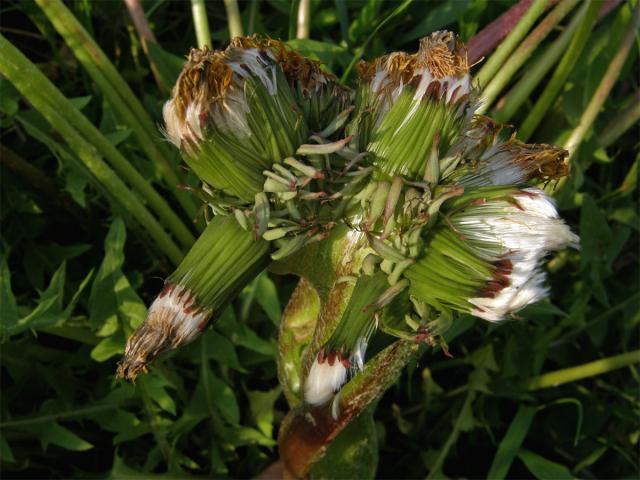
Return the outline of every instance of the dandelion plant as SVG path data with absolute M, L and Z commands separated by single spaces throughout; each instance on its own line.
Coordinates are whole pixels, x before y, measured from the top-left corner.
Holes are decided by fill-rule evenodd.
M 64 2 L 60 0 L 7 1 L 3 4 L 0 43 L 1 214 L 0 243 L 0 470 L 8 477 L 204 476 L 214 478 L 624 478 L 636 475 L 636 394 L 638 285 L 637 142 L 633 132 L 639 118 L 637 34 L 640 17 L 639 1 L 515 0 L 511 2 L 442 1 L 282 2 Z
M 292 411 L 280 434 L 283 460 L 293 476 L 304 476 L 337 430 L 343 410 L 352 411 L 350 419 L 372 402 L 416 350 L 412 347 L 400 356 L 398 349 L 369 352 L 374 336 L 411 345 L 425 344 L 448 351 L 443 335 L 461 314 L 470 314 L 493 323 L 517 318 L 518 311 L 548 295 L 543 264 L 549 253 L 578 245 L 578 240 L 559 216 L 552 200 L 541 189 L 526 184 L 533 180 L 552 182 L 568 173 L 565 150 L 549 145 L 523 144 L 509 128 L 475 113 L 483 95 L 470 79 L 466 48 L 453 33 L 441 31 L 421 39 L 417 53 L 394 52 L 358 66 L 358 79 L 350 91 L 314 62 L 276 40 L 258 37 L 236 37 L 225 50 L 193 49 L 164 109 L 164 132 L 202 182 L 201 195 L 214 217 L 150 308 L 145 323 L 130 337 L 118 374 L 132 380 L 159 355 L 192 341 L 255 274 L 268 266 L 294 273 L 310 282 L 322 300 L 312 339 L 301 353 L 299 377 L 303 379 L 292 394 L 301 398 L 301 407 Z M 303 257 L 318 254 L 325 242 L 332 245 L 337 263 L 305 262 Z M 315 442 L 317 451 L 288 455 L 287 444 Z M 341 400 L 344 385 L 353 382 L 363 399 Z M 318 443 L 306 422 L 332 434 Z M 367 364 L 377 359 L 388 374 L 366 371 Z M 357 384 L 360 374 L 370 377 L 368 382 Z

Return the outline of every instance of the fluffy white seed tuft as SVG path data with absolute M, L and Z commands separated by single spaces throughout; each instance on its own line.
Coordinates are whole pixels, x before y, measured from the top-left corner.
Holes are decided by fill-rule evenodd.
M 335 393 L 339 391 L 346 381 L 347 377 L 348 369 L 342 362 L 336 359 L 331 365 L 327 359 L 321 362 L 318 357 L 313 364 L 306 379 L 304 397 L 306 402 L 312 405 L 318 405 L 323 404 L 332 398 Z

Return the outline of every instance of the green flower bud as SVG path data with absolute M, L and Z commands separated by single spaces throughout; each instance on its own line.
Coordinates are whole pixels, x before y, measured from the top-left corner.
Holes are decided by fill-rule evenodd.
M 202 180 L 215 188 L 246 201 L 251 201 L 256 193 L 262 190 L 263 178 L 262 171 L 292 155 L 308 136 L 307 126 L 287 79 L 272 50 L 244 46 L 239 42 L 234 42 L 224 51 L 192 50 L 174 89 L 172 97 L 165 105 L 163 111 L 166 134 L 170 141 L 180 148 L 187 163 Z
M 269 262 L 267 241 L 255 239 L 254 233 L 244 231 L 233 217 L 216 216 L 210 223 L 173 274 L 166 280 L 164 288 L 149 308 L 146 320 L 128 340 L 124 356 L 119 365 L 117 375 L 122 378 L 133 380 L 139 372 L 146 372 L 150 363 L 161 354 L 185 345 L 197 338 L 207 325 L 210 318 L 221 311 L 246 283 L 266 267 Z
M 416 179 L 425 177 L 432 182 L 437 179 L 437 171 L 432 167 L 426 170 L 429 157 L 440 151 L 446 151 L 463 128 L 472 109 L 470 99 L 473 94 L 469 77 L 469 68 L 464 47 L 451 32 L 437 32 L 420 40 L 419 52 L 412 55 L 402 52 L 395 52 L 370 62 L 361 62 L 359 66 L 361 85 L 356 98 L 357 114 L 350 128 L 358 147 L 372 152 L 375 156 L 374 163 L 383 177 L 401 175 Z

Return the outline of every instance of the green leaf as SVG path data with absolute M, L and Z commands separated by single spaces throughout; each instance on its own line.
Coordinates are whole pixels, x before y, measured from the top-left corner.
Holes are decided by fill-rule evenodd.
M 43 450 L 47 448 L 49 444 L 53 444 L 68 450 L 77 451 L 85 451 L 93 448 L 93 445 L 84 440 L 71 431 L 55 422 L 48 424 L 38 432 L 38 434 Z
M 11 117 L 17 113 L 19 108 L 18 103 L 21 97 L 20 93 L 10 81 L 3 77 L 0 77 L 0 111 L 6 115 Z
M 251 329 L 243 325 L 239 325 L 237 330 L 230 337 L 233 342 L 238 345 L 270 357 L 275 358 L 277 351 L 277 347 L 274 342 L 265 340 L 261 338 Z
M 5 437 L 0 435 L 0 461 L 14 463 L 15 461 L 12 451 Z
M 206 342 L 207 346 L 206 350 L 208 358 L 215 360 L 218 364 L 227 366 L 241 372 L 246 372 L 240 364 L 233 344 L 224 336 L 210 329 L 202 336 L 202 342 Z
M 144 320 L 146 313 L 146 308 L 138 295 L 132 288 L 128 280 L 123 274 L 121 269 L 124 262 L 124 246 L 126 239 L 126 231 L 124 223 L 121 218 L 115 218 L 105 239 L 105 256 L 92 285 L 89 301 L 90 320 L 93 328 L 99 329 L 110 322 L 115 322 L 119 319 L 127 324 L 132 328 L 139 326 Z
M 564 466 L 546 459 L 530 451 L 522 449 L 519 453 L 518 456 L 523 462 L 531 473 L 539 480 L 547 480 L 551 479 L 556 480 L 570 480 L 574 478 L 570 471 Z
M 89 104 L 93 96 L 89 95 L 87 96 L 77 97 L 73 98 L 69 98 L 69 101 L 76 109 L 81 110 Z
M 116 146 L 123 142 L 125 140 L 131 135 L 132 131 L 131 129 L 121 129 L 104 135 L 110 143 Z
M 476 368 L 480 368 L 485 369 L 492 371 L 498 371 L 499 369 L 495 357 L 493 350 L 493 346 L 491 344 L 487 344 L 474 352 L 467 358 Z
M 426 36 L 439 29 L 454 22 L 459 18 L 463 16 L 470 4 L 469 0 L 455 0 L 442 3 L 434 8 L 429 8 L 428 13 L 414 28 L 404 35 L 399 38 L 399 43 L 406 43 L 421 37 Z
M 114 356 L 123 354 L 126 341 L 122 332 L 120 331 L 115 334 L 103 339 L 91 350 L 90 357 L 97 362 L 103 362 Z
M 252 418 L 259 430 L 267 437 L 271 438 L 273 434 L 274 408 L 275 401 L 279 398 L 282 392 L 281 386 L 268 391 L 248 391 L 247 394 L 249 401 L 249 405 Z
M 16 301 L 11 288 L 11 274 L 8 267 L 6 255 L 3 255 L 0 266 L 0 303 L 2 306 L 2 315 L 0 315 L 0 332 L 4 337 L 18 322 L 18 314 Z
M 506 478 L 513 460 L 518 452 L 528 432 L 536 412 L 536 408 L 525 406 L 520 406 L 515 417 L 512 421 L 504 437 L 500 443 L 489 472 L 487 478 L 498 480 Z
M 240 414 L 238 405 L 232 389 L 227 384 L 217 377 L 208 368 L 204 368 L 203 380 L 207 385 L 206 390 L 211 396 L 215 406 L 226 420 L 232 424 L 238 424 L 240 419 Z
M 318 60 L 327 65 L 344 64 L 349 61 L 350 56 L 345 48 L 334 43 L 330 43 L 307 39 L 290 39 L 286 43 L 303 55 L 313 59 Z
M 583 266 L 588 264 L 594 260 L 598 260 L 598 257 L 609 244 L 612 238 L 611 231 L 604 215 L 590 195 L 585 194 L 583 201 L 580 218 L 580 229 L 582 262 Z
M 66 262 L 63 262 L 53 276 L 48 287 L 40 296 L 38 304 L 34 310 L 28 315 L 19 321 L 20 326 L 19 330 L 46 326 L 54 324 L 64 319 L 63 302 L 64 288 L 66 272 Z
M 154 42 L 147 42 L 149 58 L 156 66 L 163 83 L 168 88 L 175 84 L 182 69 L 185 63 L 185 59 L 181 57 L 171 54 Z
M 282 310 L 278 296 L 276 287 L 273 281 L 269 277 L 266 272 L 262 272 L 258 278 L 258 282 L 256 287 L 255 296 L 256 300 L 263 309 L 271 321 L 277 326 L 279 325 L 282 314 Z
M 172 396 L 168 393 L 167 389 L 170 385 L 169 383 L 165 378 L 154 371 L 143 379 L 144 384 L 140 387 L 145 389 L 147 394 L 155 404 L 156 404 L 163 410 L 174 415 L 176 414 L 176 404 Z

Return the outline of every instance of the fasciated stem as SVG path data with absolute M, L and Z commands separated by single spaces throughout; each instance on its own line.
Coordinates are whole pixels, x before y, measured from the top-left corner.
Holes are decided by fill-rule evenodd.
M 34 91 L 34 81 L 41 73 L 12 45 L 0 34 L 0 71 L 27 99 L 65 139 L 87 168 L 105 188 L 109 192 L 111 201 L 120 205 L 134 217 L 147 231 L 158 248 L 176 265 L 182 259 L 182 253 L 172 239 L 139 199 L 103 160 L 100 152 L 83 137 L 67 120 L 67 114 L 74 115 L 65 109 L 61 111 L 57 108 L 51 105 L 48 99 Z M 46 77 L 37 85 L 50 83 Z M 51 84 L 47 91 L 56 90 Z M 61 107 L 67 106 L 62 102 Z
M 320 299 L 314 287 L 302 277 L 292 294 L 283 313 L 280 325 L 278 344 L 278 374 L 279 382 L 283 387 L 285 396 L 291 408 L 296 408 L 302 401 L 302 375 L 301 360 L 303 351 L 311 341 L 317 318 L 320 311 Z
M 522 141 L 527 141 L 540 123 L 560 91 L 564 86 L 567 79 L 577 62 L 583 50 L 592 31 L 593 26 L 597 19 L 598 13 L 602 5 L 599 1 L 593 0 L 585 4 L 586 10 L 582 19 L 573 36 L 569 45 L 541 96 L 537 100 L 533 108 L 528 115 L 518 132 L 518 136 Z
M 160 133 L 136 96 L 102 50 L 61 0 L 35 0 L 67 44 L 113 108 L 120 119 L 131 128 L 141 148 L 156 166 L 161 176 L 187 214 L 193 218 L 196 214 L 196 207 L 193 199 L 188 193 L 178 190 L 176 186 L 183 181 L 177 175 L 166 147 L 160 144 Z
M 311 408 L 299 407 L 291 411 L 285 418 L 280 429 L 279 442 L 280 455 L 288 474 L 294 478 L 304 478 L 308 473 L 315 462 L 324 455 L 328 446 L 337 435 L 368 406 L 379 397 L 394 383 L 402 369 L 418 350 L 418 344 L 412 341 L 398 340 L 382 351 L 366 363 L 365 369 L 343 388 L 340 394 L 338 413 L 334 418 L 331 404 Z

